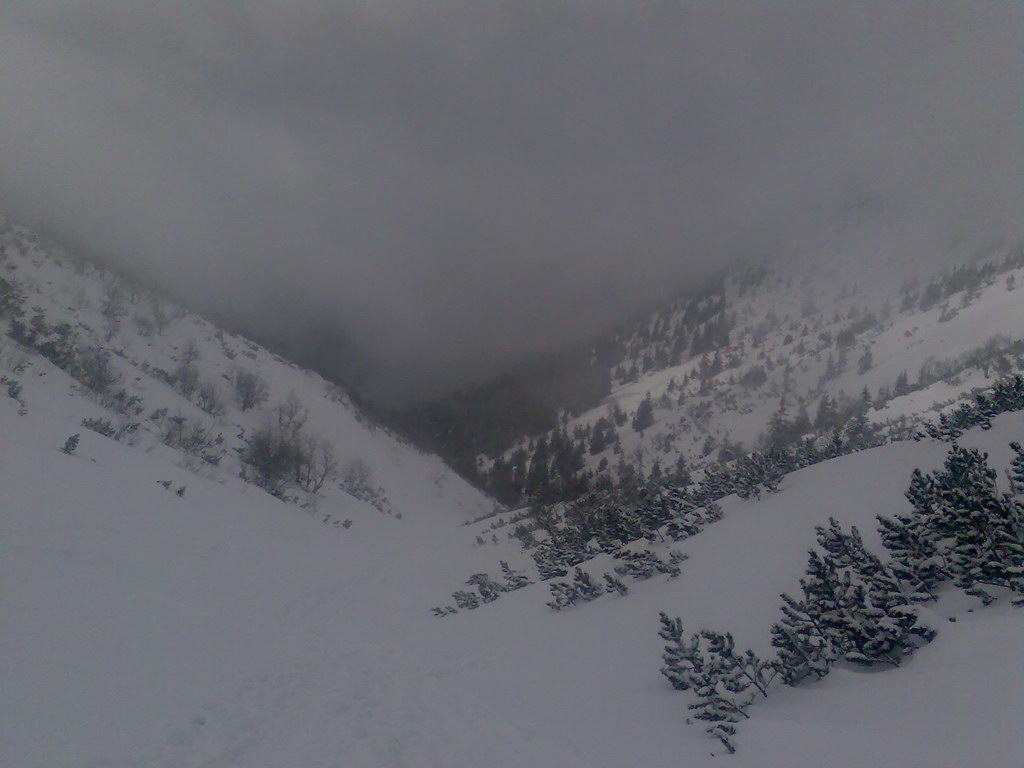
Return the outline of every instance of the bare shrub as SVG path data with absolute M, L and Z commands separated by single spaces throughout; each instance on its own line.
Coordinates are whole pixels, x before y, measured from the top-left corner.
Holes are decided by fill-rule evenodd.
M 328 442 L 312 436 L 305 436 L 301 441 L 301 449 L 297 455 L 293 470 L 296 485 L 305 491 L 314 494 L 318 493 L 326 483 L 337 476 L 338 462 L 333 446 Z
M 282 496 L 285 490 L 293 480 L 295 468 L 303 449 L 298 433 L 283 430 L 274 422 L 269 420 L 247 439 L 247 446 L 242 450 L 241 458 L 246 467 L 243 478 L 263 488 L 273 495 Z
M 242 411 L 246 411 L 256 407 L 266 400 L 268 396 L 268 388 L 263 379 L 256 374 L 238 368 L 233 371 L 230 379 L 233 389 L 236 401 Z
M 96 348 L 84 351 L 80 354 L 75 362 L 74 369 L 75 378 L 87 388 L 100 395 L 107 394 L 120 381 L 122 377 L 111 364 L 109 352 Z
M 182 396 L 191 401 L 196 392 L 200 387 L 200 375 L 198 369 L 190 362 L 181 364 L 177 367 L 171 377 L 174 387 Z
M 308 409 L 304 407 L 293 391 L 284 402 L 277 405 L 273 410 L 278 427 L 286 432 L 297 433 L 303 429 L 308 419 L 309 413 Z
M 200 458 L 208 463 L 217 464 L 223 452 L 219 447 L 223 444 L 223 436 L 219 433 L 215 435 L 211 429 L 199 422 L 190 420 L 180 414 L 173 416 L 164 416 L 161 425 L 161 442 L 170 447 Z
M 227 407 L 224 398 L 216 384 L 211 381 L 206 381 L 198 388 L 195 401 L 197 406 L 202 410 L 212 416 L 217 417 L 224 415 Z

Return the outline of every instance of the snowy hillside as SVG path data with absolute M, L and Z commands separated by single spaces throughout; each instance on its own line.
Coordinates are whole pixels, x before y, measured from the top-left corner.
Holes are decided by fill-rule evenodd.
M 797 445 L 801 439 L 841 440 L 848 420 L 862 417 L 874 426 L 872 436 L 906 437 L 922 422 L 1010 372 L 1024 369 L 1024 253 L 1021 247 L 962 248 L 946 257 L 950 268 L 885 283 L 882 271 L 860 275 L 859 284 L 841 262 L 810 258 L 773 259 L 738 270 L 697 296 L 680 299 L 596 345 L 594 366 L 610 365 L 611 392 L 599 406 L 580 414 L 563 414 L 561 426 L 545 434 L 527 436 L 498 457 L 479 456 L 478 465 L 485 484 L 501 499 L 568 499 L 585 489 L 666 476 L 678 479 L 718 461 L 730 461 L 751 452 Z
M 102 434 L 232 487 L 246 488 L 239 475 L 287 500 L 293 501 L 332 524 L 374 516 L 441 515 L 461 522 L 493 509 L 493 504 L 433 457 L 425 455 L 363 418 L 344 392 L 310 371 L 301 369 L 248 340 L 223 331 L 203 319 L 123 279 L 60 252 L 24 228 L 0 218 L 0 307 L 0 322 L 6 330 L 0 338 L 0 376 L 6 376 L 8 391 L 30 415 L 38 409 L 57 410 L 65 416 L 65 435 L 52 435 L 61 444 L 71 433 L 83 433 L 88 444 Z M 246 453 L 260 434 L 287 432 L 310 453 L 305 476 L 297 479 L 245 461 Z
M 643 544 L 666 561 L 678 549 L 678 576 L 621 577 L 628 591 L 551 611 L 552 591 L 521 547 L 507 513 L 464 525 L 494 506 L 438 463 L 363 422 L 338 391 L 266 351 L 144 297 L 102 272 L 51 259 L 18 230 L 5 234 L 4 296 L 20 296 L 23 344 L 0 338 L 5 392 L 0 399 L 0 687 L 0 767 L 110 768 L 364 768 L 737 765 L 762 768 L 971 765 L 1010 768 L 1024 759 L 1024 673 L 1019 662 L 1024 625 L 1005 588 L 989 607 L 946 582 L 912 616 L 936 636 L 899 664 L 859 665 L 838 659 L 827 677 L 791 688 L 777 684 L 738 727 L 735 756 L 688 719 L 694 692 L 673 690 L 664 676 L 658 611 L 682 618 L 686 631 L 731 631 L 738 647 L 768 657 L 782 591 L 797 596 L 818 525 L 858 526 L 869 549 L 884 558 L 874 516 L 911 514 L 906 492 L 914 469 L 940 470 L 951 444 L 934 440 L 895 442 L 815 464 L 782 477 L 776 492 L 744 500 L 730 494 L 719 501 L 720 519 L 673 543 L 658 533 Z M 303 431 L 334 444 L 340 474 L 315 493 L 288 479 L 265 492 L 245 460 L 254 434 L 296 410 L 283 408 L 292 392 L 308 414 Z M 1011 488 L 1002 473 L 1015 457 L 1008 443 L 1024 438 L 1024 411 L 1004 413 L 958 440 L 989 452 L 1003 492 Z M 476 574 L 500 579 L 500 563 L 533 582 L 474 608 L 437 618 L 430 611 Z M 239 367 L 265 382 L 267 396 L 243 411 L 239 396 Z M 580 566 L 594 580 L 613 568 L 612 552 L 601 552 Z M 82 426 L 83 418 L 108 421 L 114 439 Z M 197 389 L 187 390 L 189 364 L 199 371 Z M 489 580 L 476 579 L 481 599 Z
M 765 654 L 781 591 L 795 591 L 814 530 L 830 516 L 861 527 L 874 549 L 873 515 L 908 508 L 902 495 L 913 467 L 937 468 L 948 446 L 932 442 L 895 444 L 832 460 L 787 477 L 780 492 L 759 501 L 724 500 L 724 519 L 686 542 L 682 577 L 632 583 L 629 597 L 610 596 L 556 614 L 544 606 L 549 591 L 538 583 L 471 611 L 437 620 L 427 606 L 473 571 L 492 570 L 499 557 L 524 565 L 514 541 L 474 548 L 475 529 L 417 516 L 401 526 L 372 515 L 338 536 L 284 510 L 274 498 L 194 476 L 157 452 L 143 452 L 86 432 L 73 455 L 58 447 L 71 422 L 63 404 L 37 395 L 37 406 L 21 417 L 9 397 L 0 404 L 2 494 L 4 710 L 0 764 L 7 766 L 206 766 L 239 767 L 518 766 L 720 765 L 724 751 L 697 726 L 686 726 L 688 695 L 672 690 L 658 672 L 662 642 L 656 634 L 658 610 L 682 616 L 688 629 L 707 627 L 733 631 L 739 645 Z M 948 589 L 923 617 L 939 634 L 900 669 L 868 673 L 841 667 L 816 686 L 777 690 L 742 726 L 732 764 L 746 766 L 982 765 L 996 768 L 1020 765 L 1024 738 L 1018 726 L 1024 698 L 1019 652 L 1024 634 L 1019 612 L 1002 599 L 989 609 Z M 996 467 L 1009 462 L 1008 441 L 1024 434 L 1024 416 L 1001 416 L 992 430 L 963 439 L 991 451 Z M 182 498 L 160 486 L 161 479 L 189 486 Z

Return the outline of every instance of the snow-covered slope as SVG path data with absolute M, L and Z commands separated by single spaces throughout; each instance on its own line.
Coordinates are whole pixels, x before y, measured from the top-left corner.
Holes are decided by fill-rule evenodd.
M 612 595 L 557 613 L 547 609 L 548 586 L 538 582 L 471 611 L 436 619 L 429 611 L 475 572 L 496 573 L 500 559 L 528 571 L 529 559 L 493 517 L 467 526 L 463 521 L 491 504 L 439 465 L 366 424 L 320 379 L 189 316 L 171 320 L 161 334 L 139 335 L 128 319 L 112 338 L 122 386 L 145 403 L 142 414 L 114 413 L 73 380 L 58 366 L 4 337 L 0 370 L 16 395 L 0 401 L 0 767 L 93 768 L 370 768 L 720 765 L 724 760 L 738 766 L 1019 766 L 1024 758 L 1024 672 L 1019 662 L 1024 624 L 1005 599 L 988 608 L 950 588 L 922 614 L 939 635 L 898 670 L 866 673 L 839 665 L 823 682 L 796 689 L 780 687 L 743 722 L 732 757 L 698 727 L 686 725 L 688 694 L 674 691 L 659 673 L 663 641 L 657 636 L 659 610 L 683 617 L 688 632 L 705 627 L 734 633 L 738 645 L 767 654 L 770 624 L 778 618 L 779 593 L 796 591 L 817 526 L 831 517 L 859 526 L 875 551 L 874 516 L 907 510 L 903 494 L 913 468 L 938 468 L 949 446 L 933 441 L 894 443 L 815 465 L 784 477 L 779 492 L 758 500 L 722 499 L 723 518 L 678 545 L 688 555 L 679 578 L 630 582 L 629 596 Z M 151 412 L 166 407 L 216 426 L 232 449 L 267 414 L 232 406 L 212 417 L 143 366 L 167 368 L 191 337 L 205 378 L 244 363 L 266 379 L 272 406 L 294 391 L 311 413 L 308 427 L 334 443 L 339 455 L 363 457 L 393 507 L 390 515 L 332 486 L 313 498 L 289 489 L 306 511 L 239 479 L 237 454 L 229 449 L 215 466 L 166 446 Z M 26 255 L 8 253 L 5 279 L 16 278 L 51 327 L 59 316 L 106 332 L 98 307 L 101 273 L 71 271 L 29 248 Z M 1024 413 L 1002 414 L 989 431 L 974 430 L 960 440 L 991 452 L 994 466 L 1007 466 L 1010 441 L 1024 439 Z M 80 426 L 84 416 L 141 424 L 117 441 Z M 323 519 L 353 519 L 350 528 L 321 525 Z M 61 451 L 73 433 L 82 435 L 77 448 Z
M 511 541 L 474 548 L 475 527 L 440 525 L 421 515 L 398 527 L 382 516 L 337 532 L 285 513 L 274 498 L 193 476 L 165 459 L 88 433 L 73 456 L 56 447 L 70 422 L 60 408 L 38 407 L 21 417 L 13 400 L 0 401 L 2 516 L 3 709 L 0 758 L 2 766 L 300 766 L 349 768 L 391 766 L 705 765 L 720 748 L 697 728 L 685 726 L 687 697 L 672 690 L 659 674 L 658 609 L 682 616 L 688 628 L 730 629 L 739 643 L 766 652 L 769 625 L 777 618 L 778 592 L 795 590 L 815 526 L 831 515 L 871 532 L 873 514 L 903 510 L 902 492 L 913 467 L 940 465 L 946 446 L 931 442 L 894 444 L 817 465 L 786 478 L 782 491 L 761 501 L 725 500 L 725 518 L 684 543 L 689 556 L 680 579 L 635 583 L 627 598 L 609 597 L 556 614 L 547 609 L 544 584 L 529 586 L 480 609 L 436 620 L 427 607 L 474 571 L 493 569 L 497 558 L 522 558 Z M 753 711 L 741 732 L 735 766 L 960 765 L 1015 766 L 1024 755 L 1024 736 L 1017 726 L 1024 701 L 1024 680 L 1018 658 L 1024 630 L 1019 614 L 1003 604 L 981 610 L 976 602 L 950 594 L 926 615 L 940 635 L 900 670 L 870 674 L 840 669 L 811 689 L 782 689 Z M 997 466 L 1008 461 L 1007 441 L 1024 434 L 1024 415 L 1001 416 L 992 430 L 965 438 L 991 451 Z M 160 486 L 162 479 L 189 485 L 182 498 Z
M 0 278 L 20 300 L 20 318 L 11 310 L 0 326 L 21 324 L 20 346 L 5 333 L 0 337 L 0 374 L 15 382 L 25 411 L 59 408 L 66 416 L 69 433 L 82 432 L 82 418 L 103 420 L 119 440 L 140 450 L 160 452 L 172 461 L 234 487 L 242 487 L 240 453 L 249 438 L 264 425 L 277 422 L 282 408 L 305 420 L 304 436 L 331 444 L 337 470 L 315 497 L 294 486 L 280 494 L 339 522 L 372 514 L 395 516 L 430 514 L 463 521 L 493 509 L 493 503 L 458 477 L 436 457 L 426 455 L 364 418 L 341 389 L 250 341 L 221 330 L 205 320 L 110 273 L 61 253 L 22 227 L 0 217 Z M 235 384 L 240 375 L 255 388 L 252 407 L 241 406 Z M 77 383 L 60 368 L 76 373 Z
M 573 469 L 559 481 L 568 487 L 593 486 L 602 476 L 618 481 L 624 473 L 646 475 L 656 466 L 664 473 L 683 465 L 693 470 L 755 450 L 795 443 L 802 435 L 824 438 L 861 410 L 880 431 L 905 436 L 920 423 L 1009 372 L 1024 369 L 1024 246 L 972 248 L 963 245 L 945 258 L 954 265 L 899 282 L 885 282 L 877 273 L 861 274 L 859 283 L 824 249 L 820 258 L 779 258 L 738 269 L 698 297 L 681 298 L 602 342 L 595 349 L 595 365 L 611 364 L 612 392 L 600 405 L 581 414 L 565 414 L 561 427 L 544 435 L 543 457 L 562 453 L 541 476 L 559 476 L 559 466 Z M 509 487 L 525 495 L 537 492 L 531 483 L 540 435 L 530 435 L 498 457 L 479 456 L 477 465 L 498 494 L 509 497 Z M 773 421 L 782 428 L 772 434 Z

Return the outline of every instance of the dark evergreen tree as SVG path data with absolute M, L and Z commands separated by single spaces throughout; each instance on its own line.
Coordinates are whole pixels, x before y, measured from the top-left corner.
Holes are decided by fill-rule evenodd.
M 507 561 L 501 560 L 500 565 L 505 584 L 504 585 L 504 591 L 514 591 L 527 586 L 532 583 L 523 572 L 511 568 Z
M 475 593 L 463 590 L 460 590 L 453 593 L 453 598 L 460 609 L 472 610 L 480 607 L 480 601 L 478 597 Z
M 1019 442 L 1011 442 L 1010 447 L 1014 453 L 1014 458 L 1011 463 L 1011 466 L 1007 472 L 1010 480 L 1012 493 L 1019 496 L 1024 496 L 1024 449 Z
M 905 370 L 898 375 L 894 385 L 894 394 L 898 397 L 907 394 L 912 391 L 909 381 L 908 372 Z
M 700 500 L 716 501 L 734 492 L 736 487 L 736 478 L 731 469 L 717 464 L 711 464 L 705 468 L 704 476 L 700 482 L 697 495 Z
M 642 432 L 654 423 L 654 413 L 650 393 L 647 393 L 638 408 L 632 422 L 633 429 L 638 432 Z
M 690 688 L 689 677 L 686 670 L 694 664 L 694 655 L 697 649 L 697 635 L 688 643 L 684 637 L 682 623 L 680 618 L 672 619 L 663 611 L 658 614 L 661 625 L 659 635 L 666 643 L 662 657 L 663 665 L 660 671 L 667 678 L 674 689 L 686 691 Z
M 889 567 L 898 579 L 909 584 L 916 594 L 936 600 L 935 589 L 940 583 L 949 579 L 948 560 L 940 551 L 935 538 L 921 517 L 900 515 L 890 518 L 879 515 L 879 535 L 891 558 Z
M 735 492 L 740 498 L 747 499 L 752 497 L 760 498 L 761 492 L 765 491 L 773 493 L 778 491 L 778 484 L 788 469 L 786 465 L 786 454 L 778 450 L 770 450 L 766 453 L 755 452 L 739 460 L 734 468 L 732 484 Z
M 614 576 L 606 572 L 602 575 L 605 582 L 605 591 L 609 593 L 615 592 L 622 596 L 628 595 L 628 587 L 620 580 Z
M 809 608 L 806 601 L 798 601 L 783 593 L 782 619 L 771 628 L 771 645 L 778 649 L 778 665 L 784 681 L 789 685 L 795 685 L 812 675 L 819 679 L 827 675 L 833 662 L 841 656 L 841 650 L 835 646 L 826 632 L 817 611 Z
M 659 636 L 668 643 L 664 646 L 662 672 L 676 690 L 692 690 L 698 699 L 687 707 L 694 713 L 693 718 L 708 722 L 707 732 L 720 740 L 730 753 L 734 752 L 735 723 L 750 717 L 745 712 L 758 693 L 767 697 L 769 686 L 778 673 L 775 663 L 761 661 L 750 649 L 738 655 L 731 635 L 705 630 L 685 640 L 681 619 L 671 619 L 661 611 Z
M 552 599 L 546 603 L 552 610 L 559 611 L 576 604 L 579 597 L 578 593 L 573 584 L 565 582 L 549 582 L 549 589 L 551 593 Z
M 837 406 L 834 400 L 827 393 L 822 395 L 818 407 L 813 426 L 815 430 L 823 431 L 837 427 Z
M 608 418 L 602 417 L 595 423 L 591 432 L 589 444 L 589 451 L 591 455 L 595 455 L 599 454 L 611 446 L 614 441 L 615 435 L 615 429 L 612 423 Z
M 672 488 L 665 490 L 662 496 L 662 500 L 671 515 L 665 527 L 666 534 L 675 542 L 697 534 L 710 520 L 706 508 L 698 506 L 692 496 L 686 489 Z
M 809 555 L 806 579 L 800 582 L 805 598 L 804 603 L 809 614 L 814 616 L 828 646 L 838 654 L 835 658 L 841 657 L 853 648 L 864 645 L 868 642 L 858 621 L 858 608 L 864 604 L 863 594 L 859 586 L 852 583 L 849 572 L 839 573 L 832 560 L 812 550 Z
M 471 576 L 466 582 L 467 585 L 476 586 L 483 602 L 486 603 L 497 600 L 501 592 L 505 591 L 504 587 L 491 579 L 487 573 L 479 573 Z
M 531 554 L 541 580 L 548 580 L 558 577 L 564 577 L 568 571 L 562 553 L 548 541 L 543 541 Z
M 542 492 L 548 485 L 550 481 L 549 463 L 550 459 L 547 438 L 543 435 L 538 441 L 531 459 L 525 485 L 525 492 L 530 496 L 535 496 Z
M 857 600 L 846 607 L 847 635 L 851 641 L 846 659 L 867 664 L 882 662 L 898 665 L 903 656 L 913 652 L 919 642 L 928 642 L 935 636 L 933 631 L 919 623 L 917 604 L 927 601 L 931 596 L 909 582 L 902 581 L 876 556 L 866 549 L 856 527 L 845 533 L 834 519 L 830 519 L 828 528 L 816 527 L 818 543 L 828 553 L 828 557 L 855 588 Z
M 877 428 L 872 425 L 868 417 L 872 404 L 871 396 L 869 390 L 865 387 L 844 428 L 843 433 L 844 447 L 846 452 L 860 450 L 876 445 Z
M 948 453 L 943 472 L 934 477 L 933 513 L 930 526 L 944 542 L 949 542 L 951 570 L 957 586 L 989 603 L 996 599 L 986 587 L 1005 587 L 1024 598 L 1024 523 L 1020 506 L 998 492 L 996 481 L 997 473 L 987 465 L 987 454 L 953 445 Z
M 672 578 L 680 575 L 681 570 L 676 562 L 665 562 L 658 555 L 646 549 L 639 552 L 634 552 L 627 550 L 621 550 L 613 556 L 621 563 L 614 567 L 614 572 L 621 576 L 627 576 L 640 580 L 645 580 L 651 578 L 657 573 L 663 573 Z M 685 556 L 677 555 L 684 558 Z
M 578 566 L 574 571 L 573 585 L 580 601 L 589 601 L 597 598 L 603 595 L 605 591 L 601 585 L 594 582 L 591 576 L 580 568 Z
M 858 360 L 858 373 L 862 375 L 866 374 L 871 368 L 873 365 L 873 357 L 871 348 L 866 348 L 865 350 Z
M 837 568 L 844 568 L 853 569 L 867 578 L 884 567 L 879 559 L 867 551 L 857 528 L 852 526 L 850 533 L 845 533 L 834 518 L 829 518 L 828 527 L 817 526 L 815 530 L 818 543 L 828 554 Z

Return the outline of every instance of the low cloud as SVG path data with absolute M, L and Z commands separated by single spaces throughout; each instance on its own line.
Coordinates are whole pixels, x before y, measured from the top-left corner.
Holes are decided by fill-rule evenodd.
M 1019 130 L 1022 12 L 1016 4 L 441 3 L 227 2 L 33 2 L 6 3 L 0 15 L 0 204 L 74 235 L 113 263 L 321 359 L 328 370 L 362 370 L 369 393 L 403 397 L 456 385 L 583 338 L 698 280 L 729 261 L 823 242 L 840 225 L 844 209 L 868 199 L 884 215 L 892 249 L 908 259 L 933 253 L 953 236 L 976 229 L 1019 233 L 1024 171 Z

